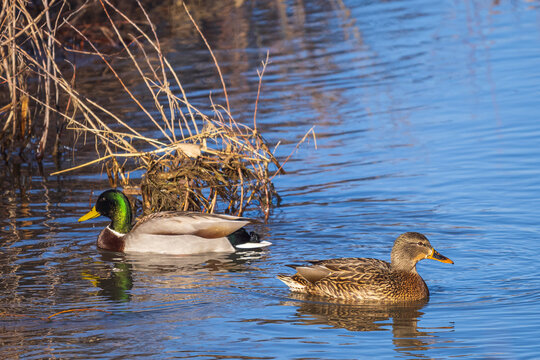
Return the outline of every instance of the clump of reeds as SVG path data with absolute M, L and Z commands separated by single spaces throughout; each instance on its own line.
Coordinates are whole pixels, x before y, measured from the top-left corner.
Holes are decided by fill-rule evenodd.
M 52 113 L 82 140 L 92 136 L 98 156 L 96 160 L 56 173 L 73 170 L 99 162 L 106 170 L 112 186 L 122 186 L 142 195 L 144 213 L 162 210 L 188 210 L 208 212 L 221 211 L 240 215 L 247 210 L 261 210 L 267 218 L 270 208 L 278 197 L 271 180 L 284 170 L 257 130 L 256 113 L 263 74 L 268 62 L 268 56 L 258 71 L 259 85 L 252 127 L 236 122 L 231 112 L 225 84 L 216 58 L 185 4 L 183 8 L 213 58 L 217 74 L 221 82 L 224 104 L 211 103 L 211 109 L 198 109 L 190 103 L 180 79 L 163 53 L 153 24 L 140 2 L 136 2 L 140 16 L 136 22 L 108 0 L 101 0 L 97 3 L 108 23 L 107 39 L 118 47 L 123 58 L 128 59 L 139 76 L 137 85 L 124 81 L 123 76 L 115 67 L 114 60 L 68 17 L 62 17 L 62 8 L 57 6 L 54 21 L 50 12 L 52 3 L 58 6 L 65 4 L 63 0 L 44 1 L 45 10 L 33 15 L 27 11 L 23 0 L 9 0 L 3 3 L 2 14 L 8 14 L 0 25 L 5 30 L 0 45 L 3 60 L 1 78 L 9 88 L 11 103 L 3 110 L 11 112 L 1 131 L 20 132 L 30 126 L 21 121 L 23 114 L 27 118 L 29 100 L 36 111 L 44 112 L 43 132 L 38 146 L 38 155 L 42 156 Z M 123 93 L 147 118 L 159 135 L 152 138 L 145 136 L 123 119 L 78 90 L 74 84 L 76 65 L 68 67 L 68 71 L 58 68 L 54 49 L 58 47 L 65 53 L 76 53 L 97 58 L 120 85 Z M 56 36 L 59 27 L 64 37 L 67 31 L 84 43 L 85 51 L 65 46 Z M 21 77 L 30 71 L 40 79 L 38 89 L 28 89 Z M 136 96 L 132 88 L 143 84 L 147 94 Z M 142 96 L 152 99 L 153 104 L 150 109 L 141 101 Z M 133 171 L 144 171 L 142 179 L 132 177 Z M 19 40 L 19 36 L 33 44 L 29 46 Z
M 43 157 L 51 123 L 51 109 L 58 104 L 58 90 L 53 79 L 56 75 L 54 33 L 56 22 L 50 7 L 56 0 L 43 0 L 45 10 L 38 12 L 33 11 L 25 0 L 6 0 L 2 2 L 0 13 L 0 103 L 0 144 L 3 153 L 9 157 L 11 149 L 19 149 L 19 154 L 27 147 L 34 138 L 39 127 L 36 155 L 39 160 Z M 31 106 L 33 97 L 45 106 L 39 107 Z M 37 116 L 41 119 L 37 124 L 33 121 Z M 57 146 L 53 146 L 53 152 L 57 151 Z M 59 130 L 56 136 L 61 136 Z

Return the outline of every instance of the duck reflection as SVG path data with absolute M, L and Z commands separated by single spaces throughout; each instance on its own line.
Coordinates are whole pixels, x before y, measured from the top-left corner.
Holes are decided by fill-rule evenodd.
M 189 291 L 195 289 L 199 292 L 213 285 L 223 287 L 228 281 L 227 276 L 217 276 L 217 273 L 230 273 L 246 271 L 254 268 L 246 264 L 263 256 L 265 252 L 257 250 L 241 251 L 231 254 L 218 254 L 214 253 L 188 256 L 180 256 L 153 254 L 125 254 L 106 251 L 101 251 L 99 263 L 92 272 L 83 272 L 83 278 L 90 281 L 99 290 L 94 294 L 116 302 L 129 302 L 135 297 L 140 301 L 152 296 L 157 301 L 159 297 L 167 296 L 166 301 L 177 300 L 185 300 L 191 297 L 195 298 L 200 296 Z M 136 288 L 160 288 L 153 295 L 146 292 L 142 295 L 134 295 Z M 175 295 L 170 294 L 166 289 L 175 289 Z
M 107 275 L 105 271 L 103 275 L 95 275 L 88 273 L 83 273 L 83 277 L 91 282 L 95 287 L 100 289 L 97 293 L 98 296 L 102 296 L 115 301 L 126 302 L 130 300 L 130 291 L 133 287 L 132 266 L 128 263 L 121 263 L 119 262 L 114 264 L 112 269 Z
M 301 318 L 303 323 L 311 325 L 329 325 L 335 328 L 343 328 L 352 331 L 369 331 L 386 330 L 389 324 L 388 320 L 393 318 L 393 324 L 398 325 L 395 330 L 408 336 L 423 335 L 417 331 L 417 321 L 424 314 L 420 310 L 424 307 L 427 301 L 394 304 L 390 303 L 373 303 L 335 302 L 328 299 L 297 293 L 291 293 L 291 297 L 298 301 L 292 302 L 285 302 L 284 304 L 298 306 L 297 313 Z
M 328 299 L 299 293 L 290 293 L 292 300 L 283 302 L 282 305 L 296 306 L 298 319 L 302 325 L 321 325 L 345 329 L 351 331 L 383 331 L 391 329 L 393 336 L 393 341 L 396 351 L 413 356 L 415 352 L 427 350 L 432 343 L 433 333 L 420 330 L 418 326 L 419 319 L 425 314 L 421 310 L 427 304 L 427 300 L 405 303 L 354 303 L 334 302 Z

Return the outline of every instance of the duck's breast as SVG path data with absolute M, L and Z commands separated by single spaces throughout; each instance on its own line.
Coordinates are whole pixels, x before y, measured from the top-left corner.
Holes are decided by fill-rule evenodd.
M 390 295 L 392 300 L 407 301 L 423 300 L 429 297 L 429 291 L 427 285 L 418 273 L 414 272 L 393 271 L 391 277 L 393 284 Z
M 97 245 L 99 248 L 111 251 L 120 252 L 124 251 L 125 244 L 123 240 L 124 234 L 119 233 L 111 229 L 108 225 L 107 227 L 102 230 L 98 236 Z

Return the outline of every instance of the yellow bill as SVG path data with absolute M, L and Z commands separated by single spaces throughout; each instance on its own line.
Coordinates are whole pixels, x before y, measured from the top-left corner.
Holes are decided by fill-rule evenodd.
M 80 222 L 95 218 L 101 215 L 97 210 L 96 210 L 95 205 L 89 212 L 78 219 L 78 222 Z

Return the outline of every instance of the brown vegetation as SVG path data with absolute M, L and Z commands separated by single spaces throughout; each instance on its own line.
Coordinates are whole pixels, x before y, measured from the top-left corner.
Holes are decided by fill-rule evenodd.
M 37 131 L 41 134 L 35 146 L 38 160 L 43 157 L 51 127 L 56 126 L 53 153 L 57 152 L 60 135 L 65 127 L 82 141 L 93 140 L 98 156 L 96 160 L 54 174 L 98 163 L 107 171 L 112 186 L 137 189 L 134 193 L 142 193 L 144 212 L 172 209 L 212 212 L 216 210 L 238 214 L 252 208 L 263 211 L 266 218 L 277 195 L 272 184 L 273 177 L 284 170 L 257 130 L 255 109 L 252 128 L 236 122 L 231 112 L 225 84 L 216 58 L 185 4 L 183 8 L 212 56 L 221 85 L 225 104 L 212 104 L 210 109 L 199 109 L 191 105 L 178 75 L 165 57 L 153 24 L 141 3 L 137 1 L 129 15 L 108 0 L 95 1 L 93 12 L 99 10 L 101 19 L 105 19 L 99 31 L 103 36 L 92 36 L 94 30 L 87 26 L 82 26 L 74 20 L 83 8 L 68 11 L 65 0 L 43 0 L 44 9 L 31 11 L 24 0 L 5 0 L 2 5 L 0 28 L 1 82 L 0 101 L 7 104 L 1 108 L 0 142 L 3 150 L 28 147 Z M 119 84 L 124 94 L 150 122 L 160 136 L 150 138 L 130 126 L 126 120 L 80 92 L 75 85 L 76 64 L 63 63 L 60 69 L 57 52 L 81 55 L 98 58 Z M 115 51 L 130 61 L 146 91 L 145 97 L 153 98 L 153 108 L 147 108 L 135 94 L 104 50 L 105 46 L 95 40 L 104 38 L 116 47 Z M 145 174 L 142 179 L 132 179 L 131 174 L 141 169 Z M 259 71 L 260 82 L 268 61 L 267 57 Z M 31 120 L 44 119 L 38 124 Z

